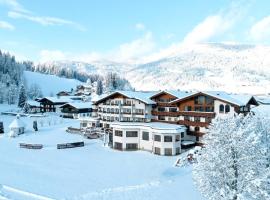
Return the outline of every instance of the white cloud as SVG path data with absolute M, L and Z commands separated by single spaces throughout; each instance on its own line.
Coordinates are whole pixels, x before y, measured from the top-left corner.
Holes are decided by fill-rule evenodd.
M 42 62 L 53 61 L 65 60 L 67 57 L 67 53 L 65 53 L 59 50 L 42 50 L 40 53 L 40 60 L 38 61 Z
M 259 21 L 256 22 L 251 28 L 249 32 L 249 35 L 252 40 L 258 41 L 262 41 L 268 39 L 269 39 L 270 35 L 270 16 L 266 16 L 268 17 L 265 17 Z
M 240 19 L 242 19 L 245 14 L 250 6 L 251 5 L 249 1 L 246 2 L 242 1 L 233 1 L 228 8 L 225 9 L 218 12 L 217 14 L 206 17 L 204 20 L 194 27 L 192 31 L 187 34 L 183 41 L 183 43 L 187 44 L 194 43 L 199 43 L 208 42 L 213 38 L 217 36 L 219 36 L 226 33 L 232 29 L 238 21 L 239 23 Z M 242 5 L 244 4 L 245 6 Z
M 145 30 L 145 25 L 142 23 L 137 23 L 135 26 L 136 30 Z
M 13 11 L 9 11 L 8 14 L 9 17 L 15 19 L 24 19 L 32 21 L 40 24 L 44 26 L 62 25 L 70 25 L 82 31 L 86 30 L 85 29 L 85 28 L 78 24 L 72 21 L 59 18 L 51 17 L 46 17 L 36 16 L 32 14 L 26 13 L 17 12 Z
M 40 57 L 39 62 L 43 62 L 59 60 L 72 60 L 86 62 L 90 62 L 100 60 L 108 60 L 118 62 L 128 62 L 126 63 L 134 62 L 143 58 L 144 56 L 149 55 L 153 52 L 156 46 L 151 32 L 146 32 L 142 37 L 120 45 L 114 49 L 104 53 L 95 52 L 91 52 L 82 54 L 76 54 L 68 52 L 64 52 L 59 50 L 42 50 L 40 53 Z
M 0 0 L 0 4 L 2 4 L 7 5 L 10 9 L 9 13 L 8 11 L 8 15 L 10 18 L 17 19 L 23 19 L 38 23 L 44 26 L 68 25 L 81 31 L 85 31 L 87 29 L 81 25 L 73 21 L 55 17 L 45 16 L 39 16 L 33 13 L 33 12 L 26 9 L 20 4 L 15 0 Z
M 127 43 L 121 44 L 116 50 L 111 53 L 110 52 L 109 58 L 115 60 L 129 62 L 131 62 L 140 58 L 141 57 L 146 55 L 152 53 L 156 46 L 151 32 L 147 32 L 143 37 L 139 38 Z
M 11 24 L 7 22 L 3 21 L 0 21 L 0 29 L 14 30 L 15 30 L 15 27 Z
M 29 13 L 31 12 L 25 9 L 24 7 L 15 0 L 0 0 L 0 4 L 7 5 L 11 9 L 15 11 L 27 13 Z
M 223 18 L 222 16 L 216 15 L 215 16 L 211 16 L 207 17 L 204 21 L 199 24 L 185 37 L 183 42 L 186 43 L 197 43 L 206 42 L 211 38 L 221 33 L 222 33 L 230 28 L 230 23 Z

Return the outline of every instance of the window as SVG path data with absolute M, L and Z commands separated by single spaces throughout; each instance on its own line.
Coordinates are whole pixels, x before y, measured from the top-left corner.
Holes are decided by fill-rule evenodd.
M 172 142 L 172 136 L 164 136 L 164 142 Z
M 201 105 L 205 103 L 205 97 L 203 96 L 197 96 L 199 97 L 195 97 L 195 104 L 197 104 Z
M 165 120 L 165 116 L 158 116 L 158 120 Z
M 154 137 L 154 141 L 156 141 L 160 142 L 161 140 L 161 136 L 159 135 L 155 135 Z
M 172 154 L 172 148 L 165 148 L 164 150 L 164 154 L 167 156 L 171 156 Z
M 230 112 L 230 106 L 227 104 L 225 107 L 225 111 L 226 113 Z
M 181 138 L 184 138 L 185 134 L 184 132 L 181 132 Z
M 142 132 L 142 140 L 150 141 L 149 140 L 149 132 Z
M 180 154 L 180 147 L 177 147 L 176 150 L 176 155 Z
M 210 117 L 206 117 L 205 120 L 205 122 L 210 123 L 211 123 L 211 118 Z
M 204 107 L 200 106 L 196 106 L 195 109 L 195 111 L 200 112 L 204 112 Z
M 122 137 L 123 136 L 123 132 L 119 130 L 115 130 L 115 136 Z
M 176 135 L 175 141 L 177 142 L 180 141 L 181 137 L 180 139 L 180 135 Z
M 158 107 L 158 111 L 161 112 L 165 112 L 165 108 L 163 107 Z
M 144 110 L 142 109 L 137 109 L 134 111 L 138 114 L 143 114 L 144 112 Z
M 198 131 L 199 132 L 200 131 L 200 127 L 195 127 L 195 131 L 197 132 Z
M 126 131 L 126 137 L 138 137 L 138 132 L 136 131 Z
M 212 105 L 214 102 L 213 98 L 206 96 L 205 99 L 206 104 L 208 105 Z
M 138 149 L 138 145 L 135 143 L 127 143 L 126 146 L 126 150 L 134 150 Z
M 85 123 L 82 123 L 82 127 L 87 127 L 87 123 L 83 122 Z
M 211 107 L 207 106 L 206 108 L 205 106 L 205 112 L 213 112 L 214 111 L 213 107 Z
M 177 108 L 173 107 L 171 107 L 170 109 L 169 107 L 169 112 L 177 112 Z
M 190 117 L 188 116 L 184 116 L 184 120 L 186 121 L 190 121 Z
M 224 113 L 224 105 L 222 103 L 219 107 L 219 111 L 220 113 Z
M 190 106 L 185 106 L 184 109 L 184 111 L 191 111 L 192 109 L 192 107 Z
M 194 121 L 196 122 L 200 122 L 200 117 L 194 117 Z

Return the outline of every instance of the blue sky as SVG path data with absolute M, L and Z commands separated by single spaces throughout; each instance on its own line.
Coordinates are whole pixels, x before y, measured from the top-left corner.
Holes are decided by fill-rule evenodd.
M 135 59 L 163 55 L 167 52 L 172 52 L 177 45 L 210 42 L 226 42 L 270 45 L 270 2 L 266 0 L 257 1 L 253 0 L 240 1 L 224 0 L 135 0 L 48 0 L 0 0 L 0 49 L 13 53 L 20 59 L 28 59 L 36 61 L 61 60 L 68 59 L 72 60 L 89 61 L 99 59 L 106 59 L 127 62 Z

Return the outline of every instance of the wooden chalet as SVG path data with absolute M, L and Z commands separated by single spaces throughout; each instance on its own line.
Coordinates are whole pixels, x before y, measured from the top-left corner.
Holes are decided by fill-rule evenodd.
M 67 103 L 61 106 L 60 105 L 61 111 L 61 116 L 65 118 L 73 118 L 77 119 L 81 117 L 90 117 L 92 112 L 92 106 L 90 102 L 86 102 L 88 103 Z

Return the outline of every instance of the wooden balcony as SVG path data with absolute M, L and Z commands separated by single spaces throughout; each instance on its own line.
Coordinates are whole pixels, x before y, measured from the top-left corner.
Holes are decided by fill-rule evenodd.
M 197 131 L 187 131 L 187 135 L 195 136 L 197 137 L 201 137 L 206 133 L 204 133 Z
M 178 117 L 180 115 L 179 112 L 170 112 L 156 111 L 152 111 L 152 115 L 159 116 L 163 116 Z
M 177 121 L 171 121 L 161 120 L 153 119 L 150 121 L 155 122 L 160 122 L 172 124 L 177 124 Z
M 179 115 L 185 116 L 200 117 L 208 117 L 213 118 L 215 117 L 215 113 L 213 112 L 205 112 L 189 111 L 178 111 Z
M 195 126 L 202 127 L 208 127 L 209 125 L 209 123 L 205 122 L 198 122 L 194 121 L 182 120 L 178 120 L 178 124 L 183 125 L 189 126 L 193 126 L 197 127 Z
M 157 102 L 157 104 L 156 105 L 160 107 L 178 107 L 174 104 L 173 104 L 165 102 Z

